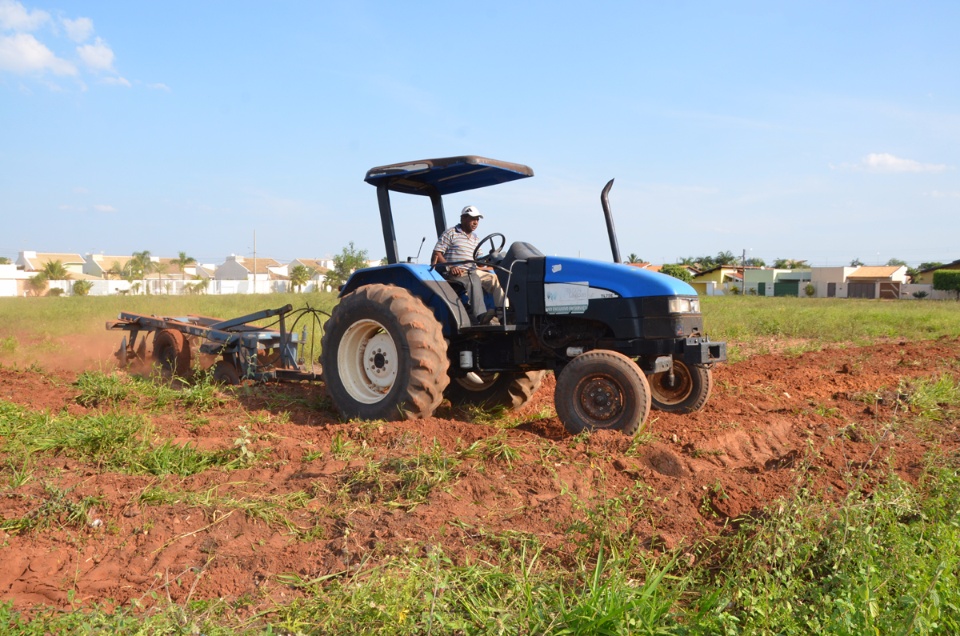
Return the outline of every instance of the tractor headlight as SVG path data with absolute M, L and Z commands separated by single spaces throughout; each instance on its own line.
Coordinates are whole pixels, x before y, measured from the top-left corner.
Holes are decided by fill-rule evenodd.
M 669 299 L 668 304 L 668 309 L 669 313 L 700 313 L 700 306 L 698 298 L 678 297 Z

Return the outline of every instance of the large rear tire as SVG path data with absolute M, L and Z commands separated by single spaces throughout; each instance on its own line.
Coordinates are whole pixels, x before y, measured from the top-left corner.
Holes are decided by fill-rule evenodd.
M 688 366 L 676 358 L 673 362 L 673 375 L 671 379 L 669 371 L 648 375 L 647 379 L 651 390 L 652 408 L 661 411 L 682 414 L 688 414 L 701 410 L 708 400 L 712 391 L 712 374 L 711 370 L 702 366 Z
M 325 384 L 334 404 L 345 419 L 412 419 L 431 416 L 440 403 L 449 380 L 447 373 L 449 366 L 441 325 L 430 310 L 407 290 L 394 286 L 376 284 L 365 286 L 343 297 L 325 324 L 322 342 L 321 362 Z
M 152 354 L 155 361 L 159 366 L 164 377 L 170 377 L 174 376 L 187 377 L 191 369 L 191 356 L 189 343 L 184 339 L 182 332 L 172 329 L 165 329 L 155 333 L 154 337 Z
M 476 373 L 484 382 L 478 384 L 465 377 L 452 377 L 445 393 L 453 406 L 466 405 L 479 405 L 489 407 L 505 407 L 509 409 L 518 408 L 530 401 L 540 387 L 545 371 L 530 371 L 526 372 Z
M 575 434 L 588 430 L 618 430 L 627 435 L 633 435 L 640 430 L 645 423 L 651 407 L 650 391 L 645 377 L 633 360 L 617 352 L 605 350 L 597 350 L 584 353 L 576 357 L 562 369 L 558 376 L 555 392 L 555 404 L 558 415 L 568 432 Z

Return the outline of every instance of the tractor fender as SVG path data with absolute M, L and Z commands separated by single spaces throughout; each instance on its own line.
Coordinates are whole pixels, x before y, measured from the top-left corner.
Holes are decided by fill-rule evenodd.
M 341 297 L 363 286 L 374 284 L 391 285 L 405 289 L 424 303 L 433 313 L 442 327 L 444 336 L 449 338 L 457 333 L 462 326 L 467 326 L 471 324 L 469 315 L 457 292 L 453 288 L 433 267 L 421 264 L 399 263 L 388 265 L 361 269 L 354 272 L 339 292 Z

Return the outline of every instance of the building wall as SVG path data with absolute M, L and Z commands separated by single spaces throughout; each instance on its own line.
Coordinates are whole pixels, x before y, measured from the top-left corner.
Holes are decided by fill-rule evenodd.
M 246 281 L 250 275 L 250 271 L 235 257 L 228 257 L 228 259 L 216 269 L 215 276 L 216 280 L 223 280 Z
M 696 291 L 698 295 L 705 296 L 723 295 L 723 290 L 718 288 L 717 282 L 712 281 L 696 281 L 689 283 Z

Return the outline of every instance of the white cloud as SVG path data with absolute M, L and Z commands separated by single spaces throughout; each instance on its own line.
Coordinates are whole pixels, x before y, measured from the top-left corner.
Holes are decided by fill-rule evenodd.
M 116 212 L 116 208 L 110 205 L 97 204 L 93 206 L 93 209 L 99 212 L 109 213 Z
M 925 194 L 932 198 L 937 199 L 941 199 L 945 198 L 950 199 L 960 199 L 960 191 L 937 191 L 936 190 Z
M 112 76 L 110 77 L 106 77 L 101 80 L 101 83 L 109 85 L 114 85 L 121 86 L 129 88 L 133 85 L 126 79 L 122 77 L 118 76 Z
M 91 69 L 97 71 L 113 71 L 114 54 L 111 48 L 104 43 L 102 39 L 98 37 L 93 44 L 84 45 L 77 47 L 77 51 L 82 61 Z
M 92 20 L 88 18 L 82 17 L 75 20 L 67 18 L 61 18 L 61 22 L 65 29 L 69 38 L 78 43 L 86 41 L 93 33 L 94 29 Z
M 74 65 L 69 61 L 59 58 L 43 44 L 31 35 L 23 33 L 0 37 L 0 70 L 5 70 L 20 74 L 37 73 L 49 71 L 57 75 L 76 75 L 77 71 Z
M 947 166 L 942 164 L 924 164 L 914 160 L 900 158 L 888 153 L 871 153 L 864 158 L 863 163 L 868 170 L 883 172 L 941 172 L 946 170 Z
M 38 10 L 27 11 L 21 3 L 10 0 L 0 0 L 0 29 L 22 32 L 23 31 L 34 31 L 44 24 L 50 19 L 50 15 L 46 11 Z
M 148 88 L 156 90 L 161 90 L 167 92 L 171 92 L 171 88 L 163 83 L 152 83 L 147 85 Z
M 915 160 L 901 158 L 888 153 L 870 153 L 858 163 L 852 164 L 847 163 L 836 166 L 830 165 L 834 169 L 843 169 L 882 173 L 935 173 L 942 172 L 948 169 L 948 165 L 924 163 Z
M 100 37 L 95 37 L 93 20 L 87 17 L 69 18 L 60 16 L 55 23 L 51 21 L 50 13 L 39 10 L 28 10 L 17 0 L 0 0 L 0 73 L 9 72 L 19 75 L 32 75 L 37 82 L 53 91 L 63 90 L 62 86 L 51 80 L 50 76 L 69 76 L 75 78 L 77 90 L 87 91 L 87 85 L 80 71 L 93 73 L 100 84 L 132 88 L 132 83 L 116 71 L 114 50 Z M 76 43 L 76 57 L 64 58 L 55 53 L 67 38 Z M 48 23 L 50 28 L 43 30 L 43 37 L 31 33 Z M 149 87 L 170 90 L 164 84 L 154 84 Z

